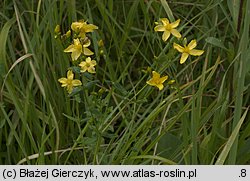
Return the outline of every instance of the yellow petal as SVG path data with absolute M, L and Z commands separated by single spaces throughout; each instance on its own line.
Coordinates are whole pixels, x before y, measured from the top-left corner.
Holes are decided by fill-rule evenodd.
M 95 73 L 95 68 L 93 67 L 89 67 L 88 70 L 89 73 Z
M 204 50 L 201 50 L 193 49 L 189 51 L 189 54 L 195 56 L 199 56 L 203 54 L 204 52 Z
M 78 38 L 73 40 L 74 41 L 74 45 L 80 45 L 81 43 L 79 39 Z
M 95 60 L 92 60 L 91 63 L 92 66 L 98 65 L 97 64 Z
M 79 65 L 81 67 L 82 67 L 86 66 L 86 62 L 82 61 Z
M 171 32 L 171 34 L 178 38 L 181 38 L 181 34 L 175 29 L 172 29 Z
M 159 90 L 162 90 L 164 88 L 163 84 L 157 84 L 156 87 L 158 87 Z
M 155 71 L 152 72 L 153 78 L 154 79 L 160 79 L 160 74 Z
M 173 44 L 174 49 L 178 49 L 176 50 L 182 53 L 184 52 L 184 48 L 181 46 L 175 43 L 173 43 Z
M 162 25 L 157 25 L 154 29 L 154 31 L 158 31 L 161 32 L 166 30 L 164 26 Z
M 73 91 L 73 85 L 69 85 L 68 87 L 67 85 L 67 90 L 69 94 Z
M 96 29 L 98 29 L 98 27 L 92 24 L 89 24 L 84 27 L 86 33 L 91 32 L 92 32 Z
M 180 64 L 183 64 L 186 60 L 187 59 L 189 54 L 187 53 L 183 53 L 180 60 Z
M 94 54 L 91 50 L 87 48 L 83 48 L 83 54 L 89 56 Z
M 169 24 L 169 20 L 166 18 L 161 18 L 161 20 L 163 24 L 164 25 L 165 25 Z
M 67 78 L 61 78 L 57 80 L 63 85 L 60 86 L 65 87 L 67 84 Z
M 72 81 L 72 85 L 74 86 L 78 86 L 82 85 L 82 82 L 79 80 L 76 79 Z
M 73 61 L 77 60 L 80 56 L 81 55 L 81 51 L 73 51 L 71 55 L 71 57 Z
M 163 41 L 167 41 L 168 37 L 169 39 L 170 33 L 169 31 L 164 31 L 163 36 L 162 34 L 162 39 Z
M 89 57 L 87 57 L 85 61 L 88 63 L 91 63 L 91 58 Z
M 179 25 L 180 21 L 180 19 L 178 19 L 178 20 L 172 23 L 171 22 L 171 27 L 174 28 L 175 28 Z
M 71 52 L 75 51 L 75 46 L 74 45 L 70 45 L 63 51 L 66 52 Z
M 152 86 L 156 86 L 155 82 L 154 82 L 153 78 L 148 81 L 146 83 Z
M 158 80 L 162 83 L 164 83 L 168 78 L 168 76 L 163 76 L 165 77 L 162 77 Z
M 85 65 L 83 68 L 82 66 L 80 72 L 82 72 L 82 73 L 87 71 L 87 69 Z
M 74 76 L 73 72 L 70 70 L 67 72 L 67 79 L 72 80 L 73 80 Z
M 197 44 L 196 40 L 192 40 L 188 45 L 189 50 L 191 50 L 197 46 Z
M 80 29 L 83 25 L 83 23 L 81 22 L 74 22 L 71 24 L 71 28 L 73 31 L 77 31 L 76 32 L 80 30 Z
M 91 42 L 88 38 L 87 40 L 83 45 L 83 47 L 87 47 L 90 46 Z

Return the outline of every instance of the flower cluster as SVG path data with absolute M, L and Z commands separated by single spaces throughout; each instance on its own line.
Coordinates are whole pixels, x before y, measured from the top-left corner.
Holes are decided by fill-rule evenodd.
M 90 24 L 83 20 L 72 23 L 70 29 L 65 34 L 61 35 L 60 27 L 58 24 L 55 29 L 55 38 L 67 39 L 71 38 L 73 40 L 64 50 L 65 53 L 71 53 L 71 61 L 73 65 L 78 67 L 79 71 L 76 72 L 83 73 L 87 72 L 91 74 L 95 74 L 95 67 L 98 63 L 90 57 L 95 54 L 90 50 L 91 41 L 87 34 L 99 28 L 96 25 Z M 156 27 L 155 25 L 154 30 L 158 32 L 163 32 L 162 39 L 165 43 L 171 35 L 179 39 L 183 37 L 177 29 L 180 23 L 180 19 L 173 22 L 171 22 L 166 18 L 161 18 L 159 22 L 156 22 Z M 180 45 L 174 42 L 172 47 L 182 54 L 180 60 L 180 64 L 185 63 L 187 59 L 190 55 L 194 56 L 198 56 L 202 55 L 205 51 L 196 49 L 197 43 L 195 39 L 187 43 L 186 37 L 183 40 L 183 46 Z M 74 87 L 82 85 L 81 81 L 77 79 L 74 79 L 74 69 L 70 69 L 67 73 L 67 77 L 61 78 L 57 80 L 62 84 L 61 86 L 66 88 L 69 94 L 73 91 Z M 146 82 L 149 85 L 154 86 L 161 90 L 164 88 L 164 82 L 168 79 L 168 75 L 162 76 L 156 71 L 149 71 L 152 72 L 152 78 Z M 103 42 L 99 40 L 98 44 L 101 48 L 103 46 Z M 168 81 L 169 85 L 173 84 L 176 80 L 172 80 Z
M 94 53 L 88 48 L 91 44 L 91 42 L 88 36 L 87 37 L 87 33 L 92 32 L 97 29 L 99 28 L 93 24 L 89 24 L 85 21 L 82 20 L 77 22 L 73 22 L 71 25 L 71 30 L 67 31 L 67 33 L 63 35 L 61 36 L 60 28 L 59 24 L 56 26 L 55 31 L 55 38 L 61 37 L 62 38 L 69 38 L 71 35 L 73 39 L 72 45 L 71 43 L 64 51 L 66 53 L 71 53 L 71 59 L 73 64 L 78 66 L 80 68 L 80 72 L 82 73 L 87 72 L 93 74 L 95 73 L 95 67 L 97 64 L 95 60 L 92 60 L 90 56 L 94 55 Z M 60 86 L 65 87 L 66 87 L 69 94 L 72 93 L 74 87 L 82 85 L 81 81 L 76 79 L 72 79 L 74 78 L 74 74 L 72 70 L 68 70 L 67 74 L 67 78 L 64 77 L 57 80 L 63 85 Z
M 168 40 L 171 34 L 177 38 L 180 39 L 182 36 L 178 30 L 176 29 L 179 25 L 180 21 L 180 19 L 171 23 L 167 18 L 162 18 L 161 17 L 160 22 L 156 22 L 156 26 L 155 26 L 154 30 L 159 32 L 163 32 L 162 36 L 162 40 L 165 42 Z M 202 50 L 193 49 L 197 46 L 197 43 L 195 39 L 190 41 L 190 42 L 188 45 L 185 37 L 184 39 L 184 45 L 182 46 L 174 42 L 172 47 L 181 53 L 182 53 L 180 61 L 180 64 L 184 64 L 187 59 L 189 55 L 195 56 L 199 56 L 203 54 L 205 52 Z M 148 81 L 146 83 L 152 86 L 154 86 L 158 87 L 159 90 L 162 90 L 164 86 L 163 87 L 163 83 L 168 79 L 168 76 L 160 77 L 160 74 L 155 71 L 153 71 L 152 74 L 152 78 Z M 175 80 L 171 80 L 167 83 L 171 85 L 174 81 Z
M 180 22 L 180 19 L 172 23 L 171 24 L 167 18 L 163 18 L 159 20 L 161 20 L 161 24 L 156 26 L 154 29 L 155 31 L 164 32 L 162 36 L 162 40 L 165 41 L 167 41 L 171 34 L 176 37 L 179 38 L 181 38 L 182 37 L 178 30 L 174 29 L 179 25 Z M 202 55 L 205 52 L 202 50 L 193 49 L 197 46 L 196 40 L 193 40 L 187 45 L 186 46 L 187 42 L 185 37 L 184 40 L 184 47 L 181 46 L 176 43 L 173 43 L 173 48 L 182 53 L 181 59 L 180 60 L 180 64 L 182 64 L 185 62 L 189 55 L 198 56 Z

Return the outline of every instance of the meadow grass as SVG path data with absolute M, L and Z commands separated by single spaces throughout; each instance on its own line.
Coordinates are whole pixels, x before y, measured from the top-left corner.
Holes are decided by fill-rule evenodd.
M 60 0 L 25 0 L 21 1 L 11 0 L 2 0 L 0 4 L 0 89 L 0 164 L 250 164 L 250 120 L 249 116 L 250 76 L 250 10 L 250 0 L 187 0 L 177 1 L 155 0 L 87 0 L 83 1 L 73 0 L 68 1 Z M 60 39 L 55 39 L 54 29 L 58 23 L 61 27 L 62 33 L 66 33 L 72 22 L 83 19 L 98 26 L 98 29 L 89 35 L 92 43 L 90 49 L 95 53 L 94 58 L 97 62 L 96 73 L 76 77 L 83 82 L 82 88 L 76 89 L 70 96 L 57 80 L 65 76 L 70 64 L 70 54 L 62 52 L 66 47 Z M 165 17 L 172 21 L 182 19 L 178 29 L 188 40 L 197 39 L 198 47 L 206 52 L 198 57 L 190 56 L 184 64 L 179 63 L 180 53 L 173 49 L 173 42 L 183 43 L 172 35 L 165 43 L 161 38 L 162 33 L 154 32 L 155 22 Z M 171 86 L 166 83 L 162 91 L 145 83 L 151 78 L 150 70 L 155 70 L 162 75 L 168 75 L 170 80 L 176 80 Z M 104 46 L 98 46 L 98 40 L 103 40 Z

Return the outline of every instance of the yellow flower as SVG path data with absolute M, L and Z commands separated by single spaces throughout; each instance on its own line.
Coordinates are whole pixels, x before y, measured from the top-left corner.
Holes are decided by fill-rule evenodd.
M 82 38 L 85 38 L 86 37 L 86 33 L 91 32 L 92 32 L 96 29 L 98 29 L 98 27 L 92 24 L 87 24 L 87 22 L 85 21 L 80 21 L 78 22 L 73 22 L 71 25 L 71 29 L 77 33 L 78 34 L 79 32 L 79 36 Z
M 175 43 L 173 43 L 173 47 L 178 50 L 178 51 L 182 53 L 181 59 L 180 60 L 180 64 L 183 64 L 185 62 L 189 55 L 198 56 L 202 55 L 204 52 L 204 50 L 200 50 L 194 49 L 197 45 L 197 44 L 196 40 L 192 40 L 186 47 L 186 44 L 184 44 L 184 47 L 181 46 Z
M 83 42 L 83 45 L 78 38 L 76 39 L 74 39 L 74 41 L 73 45 L 69 45 L 64 51 L 65 52 L 72 52 L 71 57 L 73 61 L 77 60 L 80 56 L 82 52 L 85 55 L 90 56 L 88 55 L 93 55 L 94 53 L 86 47 L 90 46 L 91 43 L 89 39 L 87 39 L 87 40 Z
M 180 23 L 180 19 L 179 19 L 176 21 L 172 23 L 171 24 L 167 18 L 162 18 L 161 20 L 162 24 L 161 25 L 157 25 L 154 29 L 155 31 L 164 32 L 162 36 L 162 40 L 164 41 L 168 41 L 166 40 L 170 37 L 170 33 L 171 34 L 176 37 L 179 38 L 181 38 L 181 34 L 175 29 L 179 24 Z
M 82 52 L 82 45 L 79 39 L 78 38 L 73 40 L 74 42 L 74 44 L 73 45 L 69 45 L 64 51 L 65 52 L 72 52 L 71 57 L 73 61 L 77 60 L 80 56 Z
M 66 87 L 69 94 L 72 92 L 73 88 L 73 87 L 82 85 L 81 81 L 76 79 L 72 79 L 74 78 L 74 75 L 72 71 L 70 69 L 67 73 L 67 78 L 64 77 L 57 80 L 63 85 L 60 86 L 65 87 Z
M 96 62 L 95 60 L 91 60 L 90 56 L 89 58 L 88 56 L 85 61 L 82 61 L 79 65 L 81 68 L 81 72 L 85 72 L 88 71 L 90 73 L 95 73 L 95 67 L 93 66 L 96 66 Z
M 158 87 L 159 90 L 162 90 L 164 86 L 163 87 L 163 83 L 168 79 L 168 76 L 160 77 L 160 74 L 154 71 L 152 72 L 153 76 L 149 81 L 146 82 L 146 83 L 152 86 L 154 86 Z

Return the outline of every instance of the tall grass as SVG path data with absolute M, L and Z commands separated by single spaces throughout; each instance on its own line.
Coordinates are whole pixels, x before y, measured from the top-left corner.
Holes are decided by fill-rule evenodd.
M 1 87 L 0 98 L 0 164 L 250 164 L 250 125 L 248 112 L 250 91 L 249 86 L 250 69 L 249 18 L 250 1 L 185 0 L 181 1 L 151 0 L 120 1 L 110 0 L 102 1 L 96 0 L 76 1 L 52 0 L 40 1 L 27 0 L 19 1 L 4 0 L 0 2 L 0 83 Z M 54 38 L 54 29 L 59 23 L 65 33 L 72 22 L 83 19 L 100 27 L 91 35 L 92 49 L 95 53 L 97 62 L 96 75 L 88 77 L 91 81 L 84 83 L 82 92 L 78 95 L 68 96 L 67 92 L 60 86 L 58 79 L 65 76 L 67 69 L 70 65 L 70 56 L 62 51 L 66 48 L 60 40 Z M 202 56 L 189 58 L 184 64 L 179 64 L 180 54 L 171 47 L 176 38 L 172 38 L 165 43 L 161 39 L 161 34 L 154 31 L 155 22 L 164 16 L 173 21 L 181 18 L 180 31 L 188 40 L 197 39 L 199 49 L 206 50 Z M 150 77 L 147 66 L 177 81 L 173 86 L 166 85 L 162 91 L 145 84 Z M 99 39 L 104 40 L 103 54 L 100 54 Z

